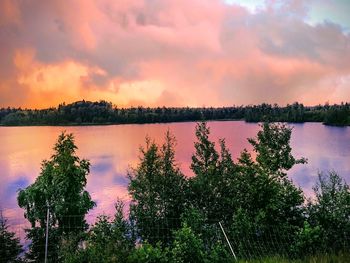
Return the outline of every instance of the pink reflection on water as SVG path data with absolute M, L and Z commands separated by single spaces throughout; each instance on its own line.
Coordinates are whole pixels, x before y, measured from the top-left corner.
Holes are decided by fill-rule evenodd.
M 188 176 L 192 175 L 190 168 L 191 156 L 194 152 L 195 130 L 196 122 L 181 123 L 133 125 L 95 126 L 75 127 L 0 127 L 0 146 L 0 206 L 5 212 L 10 221 L 23 220 L 23 211 L 17 207 L 17 188 L 23 188 L 34 182 L 39 173 L 42 160 L 49 158 L 53 152 L 52 148 L 58 136 L 64 130 L 75 134 L 79 157 L 91 160 L 91 172 L 88 178 L 87 189 L 98 205 L 89 213 L 88 222 L 93 222 L 97 215 L 103 213 L 110 215 L 114 215 L 114 204 L 117 198 L 121 199 L 128 203 L 129 198 L 127 190 L 127 171 L 130 167 L 134 167 L 138 164 L 139 147 L 144 144 L 146 135 L 152 138 L 158 143 L 162 143 L 165 132 L 169 129 L 177 138 L 176 157 L 183 172 Z M 312 187 L 316 180 L 318 171 L 336 170 L 349 181 L 350 169 L 350 128 L 341 128 L 327 127 L 317 123 L 294 124 L 292 140 L 293 153 L 298 158 L 303 156 L 309 159 L 309 164 L 295 166 L 289 173 L 297 185 L 302 187 L 307 196 L 312 196 Z M 219 138 L 224 138 L 235 160 L 244 148 L 252 150 L 246 138 L 254 137 L 259 129 L 258 124 L 251 124 L 239 121 L 228 121 L 226 122 L 208 122 L 211 129 L 211 139 L 217 142 Z

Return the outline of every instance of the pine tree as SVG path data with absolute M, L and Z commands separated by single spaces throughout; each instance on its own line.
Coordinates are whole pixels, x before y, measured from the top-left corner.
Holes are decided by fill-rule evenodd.
M 7 221 L 3 216 L 2 211 L 0 211 L 0 256 L 1 262 L 15 262 L 17 258 L 22 251 L 22 247 L 21 247 L 19 238 L 15 237 L 15 233 L 8 230 L 8 226 Z

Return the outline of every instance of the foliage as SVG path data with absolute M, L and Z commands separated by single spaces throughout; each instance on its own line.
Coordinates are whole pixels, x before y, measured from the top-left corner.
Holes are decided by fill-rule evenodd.
M 306 257 L 302 259 L 289 259 L 282 257 L 278 256 L 264 257 L 259 259 L 253 260 L 241 260 L 237 262 L 242 263 L 334 263 L 347 263 L 349 262 L 350 254 L 348 253 L 335 253 L 333 254 L 319 254 L 311 256 Z
M 133 250 L 134 246 L 134 242 L 130 226 L 127 220 L 124 218 L 123 211 L 124 204 L 120 200 L 116 204 L 116 213 L 112 221 L 108 216 L 104 215 L 99 216 L 96 223 L 91 228 L 84 239 L 83 243 L 83 247 L 77 248 L 72 247 L 70 242 L 66 243 L 62 250 L 63 256 L 63 262 L 71 263 L 76 262 L 126 262 L 129 255 Z
M 169 262 L 168 251 L 163 249 L 160 243 L 158 243 L 154 246 L 146 242 L 145 242 L 134 250 L 130 256 L 128 258 L 128 262 L 131 263 L 164 263 Z
M 317 254 L 320 251 L 326 251 L 326 245 L 324 241 L 325 235 L 325 233 L 323 229 L 319 225 L 313 226 L 312 226 L 306 221 L 305 220 L 303 228 L 299 230 L 297 238 L 297 242 L 292 246 L 292 251 L 296 253 L 296 254 L 311 255 Z
M 248 139 L 254 150 L 257 153 L 256 160 L 259 165 L 263 170 L 271 176 L 281 177 L 282 178 L 286 176 L 286 171 L 292 168 L 296 164 L 302 163 L 302 164 L 307 162 L 304 158 L 300 159 L 296 159 L 292 156 L 290 142 L 292 129 L 283 124 L 272 124 L 265 122 L 262 126 L 262 130 L 259 131 L 256 138 L 252 138 Z
M 339 105 L 334 105 L 328 109 L 328 110 L 325 115 L 324 123 L 329 125 L 333 125 L 342 126 L 350 125 L 350 108 L 348 104 L 343 104 Z
M 348 239 L 350 235 L 350 188 L 335 171 L 327 174 L 319 174 L 319 181 L 314 188 L 316 200 L 313 202 L 309 200 L 308 211 L 309 216 L 308 221 L 313 228 L 319 228 L 323 231 L 322 240 L 327 250 L 333 251 L 337 251 L 344 249 L 350 245 L 350 240 Z
M 209 139 L 210 130 L 206 123 L 202 122 L 197 125 L 196 130 L 196 136 L 197 140 L 194 145 L 196 151 L 192 156 L 191 168 L 196 176 L 189 179 L 190 189 L 190 201 L 194 207 L 201 211 L 208 220 L 230 220 L 238 206 L 237 195 L 240 185 L 239 179 L 237 172 L 237 167 L 233 161 L 230 153 L 226 146 L 224 139 L 219 140 L 219 151 L 216 150 L 215 143 Z
M 199 236 L 194 233 L 190 227 L 189 228 L 185 222 L 180 230 L 175 231 L 175 239 L 171 251 L 171 261 L 175 263 L 205 262 L 206 255 L 205 254 L 205 248 L 203 243 Z
M 169 107 L 164 107 L 148 108 L 143 107 L 119 108 L 106 101 L 91 102 L 83 100 L 68 104 L 62 103 L 56 108 L 51 108 L 39 110 L 35 109 L 7 108 L 0 109 L 0 124 L 12 126 L 31 125 L 80 125 L 103 124 L 128 123 L 149 123 L 190 121 L 213 120 L 244 120 L 248 122 L 261 122 L 265 121 L 276 122 L 323 122 L 329 125 L 350 125 L 350 103 L 335 104 L 331 106 L 327 104 L 308 107 L 296 102 L 290 105 L 283 107 L 264 103 L 259 105 L 238 106 L 213 108 L 213 107 L 194 108 L 184 107 L 179 108 Z
M 0 256 L 1 262 L 18 262 L 16 261 L 19 255 L 22 251 L 22 247 L 21 247 L 19 238 L 15 237 L 15 233 L 8 230 L 8 226 L 7 221 L 3 216 L 2 212 L 0 210 Z
M 219 227 L 221 221 L 237 256 L 246 262 L 345 262 L 349 255 L 345 252 L 350 246 L 350 187 L 334 172 L 319 175 L 319 181 L 314 188 L 315 198 L 306 202 L 301 189 L 296 187 L 288 177 L 288 172 L 294 165 L 306 163 L 306 159 L 293 157 L 290 145 L 292 129 L 284 124 L 263 123 L 255 138 L 248 139 L 254 152 L 243 150 L 237 160 L 233 160 L 224 139 L 220 139 L 217 144 L 210 139 L 210 129 L 205 121 L 196 125 L 196 138 L 191 166 L 194 176 L 186 178 L 180 170 L 175 158 L 176 139 L 167 131 L 163 145 L 159 145 L 146 137 L 146 146 L 140 148 L 139 164 L 128 172 L 129 182 L 128 188 L 131 199 L 128 218 L 124 213 L 124 203 L 117 201 L 114 219 L 101 214 L 89 229 L 84 216 L 94 205 L 85 189 L 90 163 L 86 160 L 82 160 L 75 154 L 76 148 L 72 134 L 61 134 L 54 148 L 55 152 L 49 161 L 43 161 L 41 173 L 34 184 L 19 192 L 18 201 L 32 227 L 27 230 L 27 238 L 31 240 L 27 260 L 42 261 L 45 237 L 46 213 L 49 207 L 49 260 L 63 262 L 131 262 L 172 262 L 176 263 L 197 262 L 235 262 Z M 295 104 L 293 118 L 298 119 L 305 108 Z M 2 233 L 18 245 L 18 240 L 8 233 L 4 223 Z M 66 110 L 63 105 L 60 110 Z
M 229 252 L 227 244 L 224 243 L 224 241 L 217 241 L 210 249 L 210 250 L 206 258 L 206 262 L 211 263 L 232 263 L 236 262 L 236 261 L 231 253 Z
M 238 241 L 243 237 L 250 240 L 254 247 L 267 238 L 273 228 L 278 228 L 282 235 L 292 240 L 296 238 L 296 233 L 303 224 L 303 206 L 304 198 L 301 190 L 295 187 L 287 177 L 287 171 L 299 163 L 306 163 L 305 159 L 295 159 L 291 153 L 290 141 L 291 129 L 284 125 L 266 123 L 262 125 L 262 130 L 258 132 L 257 137 L 249 140 L 256 154 L 256 161 L 254 161 L 250 153 L 244 150 L 236 163 L 234 163 L 230 154 L 226 148 L 224 140 L 220 140 L 220 153 L 216 150 L 214 142 L 209 140 L 210 130 L 205 123 L 199 123 L 196 129 L 195 153 L 192 157 L 191 167 L 195 174 L 190 180 L 190 199 L 193 205 L 208 222 L 224 221 L 231 236 L 236 236 Z M 205 244 L 211 246 L 209 226 L 204 222 L 202 222 L 206 232 L 203 237 Z M 280 240 L 282 252 L 287 249 L 288 244 Z M 242 256 L 246 257 L 245 250 L 241 248 Z M 263 249 L 267 251 L 272 248 L 267 247 Z M 237 245 L 242 246 L 239 241 Z
M 192 156 L 191 168 L 196 176 L 190 179 L 191 194 L 192 194 L 191 198 L 194 203 L 194 207 L 201 210 L 203 214 L 209 218 L 212 218 L 216 216 L 216 200 L 214 191 L 218 175 L 218 165 L 219 155 L 215 148 L 215 143 L 209 140 L 209 135 L 210 131 L 205 122 L 197 124 L 195 133 L 197 140 L 194 145 L 195 149 L 195 152 Z
M 185 197 L 182 193 L 186 192 L 186 181 L 175 162 L 174 150 L 175 144 L 175 138 L 167 131 L 164 144 L 160 147 L 148 138 L 146 140 L 146 148 L 141 148 L 140 163 L 137 168 L 131 170 L 129 173 L 130 182 L 128 187 L 132 200 L 130 207 L 131 219 L 136 222 L 138 232 L 142 240 L 146 240 L 153 245 L 160 241 L 164 244 L 168 243 L 172 237 L 172 231 L 180 227 L 179 215 L 184 211 Z
M 44 258 L 44 247 L 45 231 L 47 219 L 47 209 L 49 209 L 49 222 L 50 233 L 49 237 L 51 246 L 49 251 L 50 257 L 54 259 L 58 257 L 57 250 L 62 239 L 72 234 L 77 235 L 89 227 L 85 220 L 85 214 L 96 204 L 92 201 L 88 192 L 84 190 L 87 182 L 86 178 L 89 172 L 90 163 L 87 160 L 81 159 L 75 153 L 77 148 L 74 143 L 74 138 L 72 134 L 61 133 L 54 148 L 54 153 L 49 160 L 43 161 L 40 174 L 34 183 L 25 189 L 20 190 L 18 197 L 18 205 L 25 210 L 25 216 L 31 224 L 31 229 L 27 229 L 27 238 L 33 241 L 30 246 L 29 258 L 40 261 Z
M 255 169 L 255 174 L 252 192 L 259 195 L 254 198 L 256 202 L 261 202 L 260 205 L 260 215 L 266 219 L 271 225 L 275 225 L 279 219 L 280 223 L 285 222 L 290 225 L 300 225 L 302 221 L 302 212 L 301 208 L 304 200 L 303 194 L 300 188 L 296 188 L 293 184 L 287 177 L 287 171 L 291 169 L 295 164 L 303 164 L 307 162 L 305 158 L 295 159 L 291 152 L 290 142 L 291 134 L 291 129 L 282 124 L 274 124 L 264 123 L 256 138 L 248 139 L 256 153 L 256 164 L 249 163 L 253 166 L 249 169 Z M 251 159 L 248 153 L 248 157 L 242 157 L 242 159 L 246 158 Z
M 229 225 L 231 235 L 239 240 L 246 239 L 251 243 L 251 248 L 261 249 L 267 254 L 279 253 L 283 254 L 288 253 L 291 243 L 295 242 L 299 229 L 303 226 L 304 218 L 304 211 L 303 206 L 304 198 L 301 189 L 295 187 L 293 183 L 287 178 L 287 171 L 292 168 L 295 164 L 302 163 L 306 163 L 305 159 L 296 159 L 292 156 L 290 144 L 291 129 L 282 124 L 274 124 L 264 123 L 256 138 L 247 139 L 251 143 L 256 154 L 254 161 L 250 153 L 244 150 L 238 160 L 237 167 L 238 177 L 241 179 L 238 181 L 239 187 L 236 196 L 239 202 L 239 208 L 235 211 L 231 225 Z M 245 249 L 243 244 L 240 240 L 237 245 L 242 257 L 250 257 L 251 252 Z M 270 239 L 271 234 L 276 237 L 276 241 L 279 245 L 278 248 L 271 247 L 269 244 L 262 241 Z M 289 240 L 288 244 L 285 240 Z

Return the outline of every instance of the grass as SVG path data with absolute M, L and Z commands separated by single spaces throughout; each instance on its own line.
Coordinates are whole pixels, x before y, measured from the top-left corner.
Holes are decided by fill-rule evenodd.
M 318 255 L 307 257 L 303 259 L 294 260 L 278 257 L 269 257 L 261 259 L 249 260 L 241 260 L 237 262 L 242 263 L 349 263 L 350 261 L 350 253 L 341 253 L 337 254 L 328 254 Z

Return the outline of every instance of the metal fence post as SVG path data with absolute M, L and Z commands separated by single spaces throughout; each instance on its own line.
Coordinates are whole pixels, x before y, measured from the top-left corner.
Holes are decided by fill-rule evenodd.
M 48 242 L 49 226 L 49 205 L 47 208 L 47 216 L 46 229 L 46 233 L 45 248 L 45 263 L 47 263 L 48 246 Z
M 237 258 L 235 254 L 228 238 L 220 221 L 219 223 L 220 227 L 224 235 L 226 240 L 233 255 L 235 259 L 236 262 L 237 260 Z

